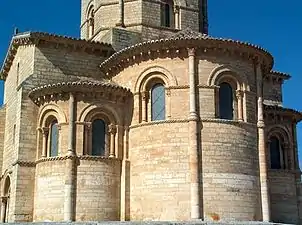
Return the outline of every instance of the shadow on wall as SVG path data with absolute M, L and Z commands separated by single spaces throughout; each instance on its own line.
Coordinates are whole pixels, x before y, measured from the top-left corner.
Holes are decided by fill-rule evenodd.
M 0 80 L 0 109 L 3 104 L 4 90 L 4 81 Z

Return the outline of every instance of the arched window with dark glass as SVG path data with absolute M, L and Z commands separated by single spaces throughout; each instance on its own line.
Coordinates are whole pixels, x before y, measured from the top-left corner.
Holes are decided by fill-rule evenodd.
M 163 84 L 158 83 L 153 86 L 151 90 L 151 119 L 152 121 L 161 120 L 165 120 L 165 88 Z
M 50 149 L 49 156 L 51 157 L 58 156 L 58 135 L 59 137 L 58 132 L 58 124 L 57 120 L 55 120 L 51 123 L 50 128 Z
M 220 119 L 225 119 L 232 120 L 233 118 L 233 89 L 231 85 L 225 82 L 224 82 L 219 85 L 220 86 L 219 91 L 219 111 Z
M 168 27 L 172 27 L 173 11 L 173 1 L 169 0 L 165 0 L 167 1 L 161 5 L 161 26 Z
M 99 119 L 97 119 L 92 122 L 92 150 L 91 154 L 94 156 L 105 156 L 105 146 L 106 128 L 106 124 L 103 120 Z
M 282 146 L 279 139 L 275 136 L 270 139 L 270 146 L 269 144 L 270 152 L 270 164 L 271 169 L 281 169 L 283 168 L 282 164 L 283 156 L 283 151 Z

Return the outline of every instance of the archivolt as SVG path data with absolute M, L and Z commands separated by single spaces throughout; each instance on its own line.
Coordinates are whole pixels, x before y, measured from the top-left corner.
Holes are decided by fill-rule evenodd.
M 156 66 L 152 66 L 154 67 L 150 67 L 141 72 L 135 84 L 134 88 L 135 92 L 139 92 L 143 90 L 146 90 L 146 86 L 150 80 L 154 79 L 158 79 L 162 80 L 165 84 L 166 88 L 168 86 L 177 86 L 177 81 L 176 77 L 172 75 L 172 73 L 166 69 L 162 67 Z
M 99 114 L 104 117 L 107 123 L 122 124 L 122 120 L 119 117 L 117 113 L 112 107 L 103 105 L 89 105 L 80 113 L 78 121 L 81 122 L 85 122 L 89 121 L 90 122 L 93 117 Z
M 60 123 L 66 123 L 67 121 L 67 119 L 65 114 L 57 105 L 53 104 L 48 104 L 46 105 L 40 109 L 39 117 L 38 123 L 40 127 L 44 125 L 46 121 L 49 116 L 53 116 L 57 118 L 59 124 Z
M 267 132 L 267 137 L 269 141 L 273 136 L 274 136 L 278 138 L 284 142 L 285 144 L 289 144 L 291 143 L 290 138 L 291 137 L 289 132 L 284 126 L 278 125 L 274 125 L 276 126 L 272 126 Z
M 228 66 L 222 65 L 224 66 L 219 66 L 214 69 L 211 73 L 208 79 L 208 82 L 207 82 L 209 86 L 218 85 L 219 85 L 220 81 L 225 78 L 233 80 L 236 84 L 238 89 L 249 91 L 250 89 L 248 84 L 248 80 L 246 74 L 230 66 Z

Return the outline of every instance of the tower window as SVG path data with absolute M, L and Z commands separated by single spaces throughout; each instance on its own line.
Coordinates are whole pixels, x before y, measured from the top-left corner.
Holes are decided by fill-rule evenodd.
M 169 0 L 167 0 L 161 4 L 161 26 L 168 27 L 172 27 L 173 19 L 173 8 L 174 6 L 173 1 Z
M 92 4 L 89 8 L 87 16 L 88 30 L 88 38 L 91 38 L 94 34 L 94 7 Z
M 151 119 L 152 121 L 161 120 L 165 120 L 165 88 L 163 84 L 158 83 L 153 86 L 151 90 Z
M 91 152 L 93 156 L 104 156 L 105 154 L 105 147 L 106 129 L 106 125 L 104 121 L 100 119 L 97 119 L 92 122 L 92 152 Z
M 233 89 L 231 85 L 228 83 L 224 82 L 220 84 L 219 93 L 219 113 L 220 119 L 225 119 L 232 120 L 233 118 Z

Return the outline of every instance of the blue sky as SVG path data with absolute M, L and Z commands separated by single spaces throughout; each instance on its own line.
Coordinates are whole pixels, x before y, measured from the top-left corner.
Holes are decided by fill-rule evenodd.
M 209 8 L 209 21 L 210 25 L 209 29 L 210 35 L 217 37 L 225 37 L 248 42 L 259 45 L 271 52 L 275 59 L 275 64 L 274 69 L 291 75 L 292 79 L 286 82 L 283 89 L 284 93 L 284 106 L 296 109 L 302 111 L 302 88 L 299 87 L 302 85 L 302 46 L 300 42 L 302 34 L 302 0 L 296 0 L 288 1 L 280 0 L 255 0 L 251 1 L 235 0 L 228 1 L 224 0 L 208 0 Z M 21 32 L 30 30 L 33 31 L 41 31 L 79 37 L 80 15 L 80 0 L 54 0 L 47 2 L 43 2 L 35 0 L 28 1 L 14 0 L 0 0 L 0 62 L 3 62 L 14 28 L 18 27 Z M 298 134 L 300 154 L 300 165 L 302 162 L 302 122 L 298 127 Z M 0 104 L 2 104 L 3 92 L 3 85 L 0 81 Z

